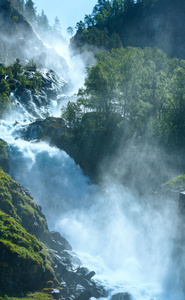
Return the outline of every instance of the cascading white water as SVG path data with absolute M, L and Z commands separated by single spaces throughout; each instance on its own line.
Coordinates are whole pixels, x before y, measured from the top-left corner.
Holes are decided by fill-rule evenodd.
M 46 216 L 51 230 L 57 230 L 72 243 L 73 248 L 79 255 L 83 263 L 92 270 L 97 271 L 96 279 L 100 281 L 112 295 L 121 292 L 128 292 L 136 300 L 185 300 L 183 280 L 185 279 L 184 264 L 185 260 L 184 245 L 181 234 L 184 230 L 184 224 L 179 215 L 176 201 L 159 198 L 155 195 L 144 199 L 135 197 L 132 193 L 119 184 L 108 180 L 108 174 L 102 186 L 91 185 L 88 179 L 70 157 L 66 153 L 43 142 L 27 142 L 18 138 L 19 127 L 23 124 L 15 124 L 15 119 L 22 119 L 17 115 L 14 120 L 2 121 L 0 125 L 1 138 L 7 141 L 10 145 L 10 175 L 32 193 L 36 202 L 41 205 Z M 24 115 L 23 122 L 27 122 Z
M 175 201 L 153 197 L 149 199 L 136 199 L 130 191 L 113 182 L 106 182 L 100 187 L 90 184 L 88 178 L 84 176 L 81 170 L 65 152 L 52 148 L 43 142 L 29 142 L 14 138 L 18 125 L 3 121 L 0 128 L 1 137 L 9 143 L 11 151 L 10 172 L 13 177 L 25 187 L 29 189 L 34 197 L 36 202 L 42 206 L 49 223 L 50 229 L 57 230 L 71 242 L 75 251 L 77 251 L 81 259 L 86 266 L 96 271 L 96 276 L 112 294 L 127 291 L 136 299 L 140 300 L 163 299 L 184 300 L 183 285 L 184 272 L 183 265 L 183 243 L 177 234 L 183 224 L 179 218 Z

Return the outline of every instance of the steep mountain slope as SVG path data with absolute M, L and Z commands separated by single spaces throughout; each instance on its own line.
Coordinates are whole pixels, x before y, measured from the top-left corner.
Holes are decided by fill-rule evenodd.
M 14 62 L 18 58 L 24 63 L 28 61 L 33 59 L 36 64 L 37 62 L 37 67 L 45 67 L 49 69 L 51 68 L 61 73 L 62 75 L 67 77 L 67 72 L 68 68 L 67 64 L 64 59 L 57 54 L 54 49 L 50 49 L 45 46 L 41 40 L 34 31 L 32 27 L 24 17 L 24 16 L 17 11 L 8 0 L 2 0 L 0 3 L 0 61 L 5 64 L 10 64 Z
M 90 272 L 85 268 L 80 266 L 81 262 L 73 252 L 69 243 L 58 233 L 49 231 L 45 217 L 41 211 L 41 207 L 35 203 L 29 192 L 0 169 L 0 297 L 5 294 L 10 296 L 14 295 L 18 296 L 32 292 L 41 290 L 52 295 L 56 299 L 60 299 L 60 297 L 69 297 L 69 299 L 80 297 L 86 297 L 82 299 L 88 299 L 92 296 L 97 298 L 105 295 L 104 290 L 90 279 L 96 274 L 94 272 Z
M 119 37 L 124 47 L 130 46 L 135 47 L 157 47 L 165 52 L 172 57 L 185 58 L 185 54 L 184 50 L 185 46 L 185 2 L 182 0 L 172 1 L 174 0 L 153 0 L 151 1 L 139 1 L 133 5 L 130 5 L 127 9 L 117 8 L 116 13 L 114 6 L 107 5 L 107 1 L 100 2 L 94 9 L 94 13 L 84 19 L 85 21 L 78 24 L 78 29 L 76 35 L 71 40 L 71 46 L 76 49 L 82 49 L 85 45 L 98 47 L 102 47 L 108 49 L 120 47 Z M 115 0 L 114 3 L 125 2 Z

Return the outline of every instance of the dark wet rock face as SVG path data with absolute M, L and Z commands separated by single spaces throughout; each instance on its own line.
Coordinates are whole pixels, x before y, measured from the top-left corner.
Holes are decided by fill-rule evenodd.
M 184 191 L 180 193 L 179 196 L 179 209 L 182 215 L 183 214 L 184 216 L 185 212 L 185 191 Z
M 61 284 L 62 288 L 62 295 L 64 298 L 73 299 L 86 300 L 92 297 L 98 298 L 103 297 L 106 295 L 104 288 L 100 286 L 94 281 L 91 278 L 95 275 L 95 271 L 89 271 L 88 269 L 81 266 L 81 262 L 77 256 L 72 250 L 70 244 L 57 232 L 51 232 L 52 239 L 49 243 L 50 248 L 48 250 L 54 262 L 53 267 L 58 280 Z
M 122 292 L 124 293 L 118 293 L 112 296 L 111 300 L 134 300 L 134 299 L 131 294 L 127 292 Z
M 19 87 L 12 87 L 11 96 L 11 100 L 15 107 L 18 111 L 23 110 L 24 113 L 29 113 L 33 117 L 38 119 L 40 118 L 44 118 L 47 114 L 49 110 L 50 105 L 53 100 L 57 102 L 57 97 L 66 91 L 68 87 L 66 81 L 53 71 L 43 68 L 39 69 L 39 73 L 40 79 L 42 83 L 41 87 L 37 90 L 33 91 L 26 87 L 23 88 Z M 37 72 L 29 71 L 26 69 L 25 73 L 28 79 L 32 80 L 36 73 Z

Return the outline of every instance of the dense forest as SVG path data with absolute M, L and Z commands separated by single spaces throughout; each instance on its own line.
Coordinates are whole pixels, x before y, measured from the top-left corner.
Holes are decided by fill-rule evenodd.
M 185 122 L 184 115 L 185 61 L 169 58 L 164 52 L 150 48 L 142 49 L 129 47 L 100 52 L 95 55 L 97 61 L 96 65 L 88 68 L 88 72 L 85 82 L 85 87 L 79 90 L 76 102 L 69 102 L 67 106 L 62 109 L 62 122 L 48 119 L 41 135 L 42 138 L 50 136 L 52 142 L 69 153 L 89 176 L 96 180 L 103 170 L 111 168 L 111 172 L 114 177 L 119 177 L 124 184 L 134 183 L 136 189 L 145 190 L 145 185 L 156 187 L 169 178 L 163 176 L 164 171 L 161 165 L 161 161 L 165 160 L 169 167 L 175 167 L 177 172 L 184 173 L 184 153 L 185 143 L 184 130 Z M 149 174 L 144 167 L 139 176 L 134 166 L 137 160 L 143 165 L 148 164 Z M 113 158 L 121 155 L 121 161 L 117 162 Z M 133 159 L 127 160 L 128 153 Z M 163 154 L 168 152 L 168 157 Z M 157 169 L 158 177 L 155 176 Z
M 116 0 L 112 1 L 104 0 L 99 0 L 93 9 L 92 14 L 85 16 L 84 21 L 77 22 L 77 32 L 71 41 L 71 46 L 81 50 L 85 46 L 92 49 L 93 46 L 108 49 L 120 47 L 121 43 L 124 47 L 131 46 L 144 48 L 145 47 L 157 47 L 159 48 L 173 57 L 185 58 L 184 51 L 185 31 L 184 29 L 185 9 L 183 0 L 174 1 L 172 0 L 148 0 L 134 1 Z

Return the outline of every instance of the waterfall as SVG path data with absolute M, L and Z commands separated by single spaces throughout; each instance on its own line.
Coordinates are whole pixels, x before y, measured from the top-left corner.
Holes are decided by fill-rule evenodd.
M 121 295 L 115 299 L 155 300 L 184 300 L 183 280 L 185 278 L 184 267 L 185 256 L 183 243 L 179 232 L 184 230 L 184 225 L 179 215 L 176 201 L 169 199 L 164 199 L 157 195 L 150 195 L 144 198 L 139 198 L 120 184 L 109 179 L 108 173 L 100 186 L 91 184 L 89 179 L 68 155 L 64 152 L 43 142 L 24 141 L 18 137 L 19 130 L 28 120 L 23 123 L 16 124 L 15 120 L 2 120 L 0 126 L 1 138 L 8 142 L 10 146 L 10 175 L 31 192 L 36 202 L 41 205 L 47 218 L 50 230 L 58 230 L 72 245 L 84 264 L 91 269 L 96 271 L 96 279 L 100 281 L 109 292 L 110 297 L 115 294 Z

